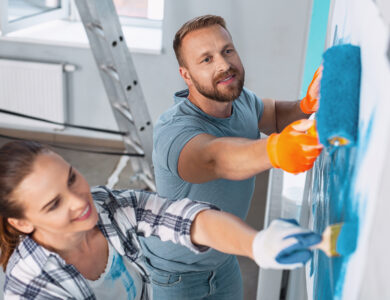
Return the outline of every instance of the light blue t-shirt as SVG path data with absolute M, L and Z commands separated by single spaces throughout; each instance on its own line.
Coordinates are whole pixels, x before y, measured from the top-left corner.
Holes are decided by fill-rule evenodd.
M 200 184 L 193 184 L 182 180 L 178 174 L 178 159 L 181 151 L 188 141 L 199 134 L 206 133 L 218 137 L 242 137 L 250 139 L 260 139 L 258 124 L 263 112 L 263 103 L 254 93 L 244 88 L 241 94 L 233 103 L 231 116 L 227 118 L 216 118 L 206 114 L 188 100 L 188 90 L 181 91 L 175 94 L 175 105 L 161 115 L 154 128 L 153 161 L 158 195 L 174 200 L 187 197 L 191 199 L 210 203 L 243 219 L 247 216 L 254 189 L 255 177 L 239 181 L 220 179 Z M 163 242 L 156 238 L 152 237 L 146 239 L 142 238 L 141 243 L 145 255 L 153 267 L 171 272 L 181 272 L 211 270 L 220 265 L 227 259 L 228 255 L 214 250 L 208 251 L 203 254 L 195 254 L 184 247 L 168 242 Z

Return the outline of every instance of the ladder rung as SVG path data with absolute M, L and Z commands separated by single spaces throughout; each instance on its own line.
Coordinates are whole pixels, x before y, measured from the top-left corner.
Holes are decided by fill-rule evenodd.
M 140 154 L 144 155 L 145 153 L 143 149 L 139 144 L 134 141 L 128 136 L 125 136 L 123 137 L 125 144 L 129 145 L 139 154 Z
M 127 120 L 133 124 L 134 124 L 134 120 L 130 112 L 126 106 L 118 102 L 114 104 L 115 109 L 124 116 Z
M 115 80 L 119 82 L 120 80 L 119 75 L 114 66 L 110 65 L 106 65 L 102 64 L 104 65 L 100 65 L 100 68 L 104 71 L 111 77 Z
M 97 35 L 102 38 L 105 38 L 105 34 L 101 25 L 97 23 L 90 23 L 86 24 L 86 26 L 89 30 Z

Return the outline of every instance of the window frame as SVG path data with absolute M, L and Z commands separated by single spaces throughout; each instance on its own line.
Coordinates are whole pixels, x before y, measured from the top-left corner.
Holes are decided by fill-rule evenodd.
M 48 21 L 69 17 L 70 9 L 70 0 L 60 0 L 61 5 L 60 8 L 40 13 L 36 15 L 28 16 L 9 22 L 8 19 L 8 12 L 9 0 L 0 0 L 0 25 L 1 37 L 11 32 L 29 27 L 30 26 L 42 23 Z
M 159 20 L 141 17 L 128 17 L 119 15 L 119 18 L 121 26 L 141 27 L 148 28 L 162 28 L 163 23 L 163 19 Z M 69 20 L 75 22 L 81 22 L 81 20 L 75 3 L 74 0 L 70 0 L 70 4 Z M 165 1 L 167 0 L 162 0 Z

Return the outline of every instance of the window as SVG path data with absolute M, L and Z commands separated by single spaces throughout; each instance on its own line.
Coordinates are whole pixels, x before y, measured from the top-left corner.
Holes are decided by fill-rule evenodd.
M 46 21 L 63 18 L 69 16 L 69 0 L 0 0 L 0 20 L 1 18 L 0 28 L 2 35 L 20 29 Z
M 47 0 L 10 0 L 8 7 L 8 22 L 14 22 L 21 19 L 29 17 L 34 16 L 47 12 L 57 9 L 61 8 L 61 3 L 57 0 L 45 1 Z
M 66 19 L 74 21 L 80 21 L 80 20 L 74 0 L 0 0 L 0 26 L 1 34 L 4 35 L 10 32 L 14 31 L 47 21 L 58 19 Z M 138 26 L 145 27 L 161 27 L 163 15 L 164 0 L 113 0 L 122 25 Z
M 161 27 L 163 18 L 164 0 L 112 0 L 119 18 L 122 25 L 148 27 Z M 71 0 L 71 14 L 70 19 L 74 21 L 80 21 L 80 19 L 74 0 Z
M 151 19 L 158 20 L 162 20 L 163 14 L 163 1 L 157 0 L 112 0 L 115 6 L 118 14 L 123 17 L 134 17 Z

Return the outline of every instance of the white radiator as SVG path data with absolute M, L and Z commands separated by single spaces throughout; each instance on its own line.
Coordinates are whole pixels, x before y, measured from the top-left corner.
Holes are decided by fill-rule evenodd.
M 0 59 L 0 108 L 57 122 L 64 122 L 65 118 L 64 87 L 63 64 L 54 64 L 30 62 Z M 22 128 L 39 128 L 60 129 L 64 127 L 8 115 L 0 112 L 0 127 L 6 127 L 9 125 L 15 125 Z

